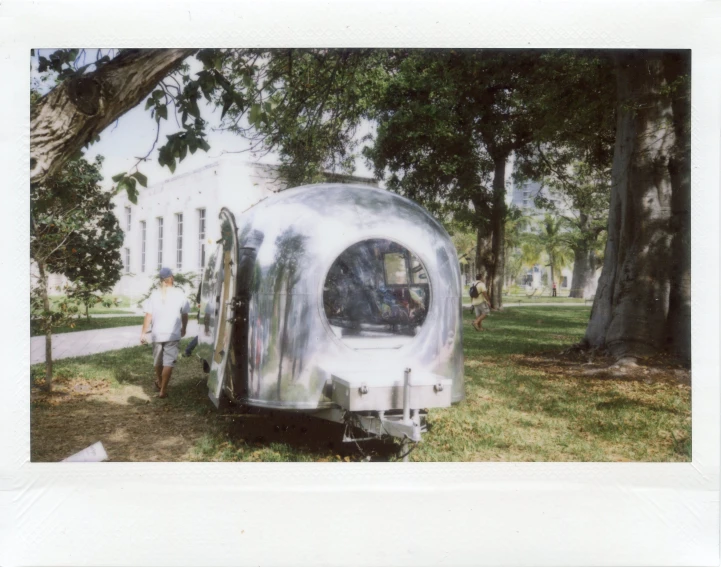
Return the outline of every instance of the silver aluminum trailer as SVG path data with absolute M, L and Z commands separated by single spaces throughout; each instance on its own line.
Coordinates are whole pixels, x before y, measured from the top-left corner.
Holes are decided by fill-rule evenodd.
M 236 216 L 225 208 L 220 213 L 222 236 L 203 273 L 200 310 L 199 355 L 207 362 L 209 397 L 217 407 L 224 398 L 248 406 L 305 412 L 348 425 L 345 440 L 359 439 L 348 432 L 361 430 L 366 438 L 388 435 L 418 442 L 425 427 L 425 410 L 450 405 L 464 398 L 460 271 L 455 249 L 445 229 L 417 203 L 382 189 L 346 184 L 319 184 L 282 191 Z

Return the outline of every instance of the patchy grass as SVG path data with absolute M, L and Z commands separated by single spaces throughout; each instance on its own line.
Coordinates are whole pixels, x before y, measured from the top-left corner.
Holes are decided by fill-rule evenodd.
M 133 316 L 131 317 L 122 317 L 87 319 L 83 317 L 75 320 L 73 327 L 64 326 L 55 328 L 52 334 L 59 334 L 80 331 L 120 327 L 131 326 L 142 326 L 144 316 Z M 31 336 L 38 336 L 42 334 L 37 328 L 33 321 L 31 321 Z
M 639 367 L 632 373 L 616 375 L 597 371 L 608 367 L 611 361 L 586 358 L 575 360 L 559 355 L 559 351 L 582 338 L 590 309 L 574 307 L 565 308 L 527 307 L 493 314 L 483 324 L 489 330 L 479 334 L 470 327 L 471 315 L 465 314 L 466 399 L 453 410 L 430 410 L 431 431 L 413 454 L 414 460 L 447 461 L 689 461 L 691 457 L 690 381 L 686 371 L 665 363 Z
M 409 457 L 418 461 L 691 461 L 690 379 L 688 372 L 662 360 L 627 369 L 609 370 L 609 361 L 584 354 L 562 355 L 561 351 L 582 338 L 590 308 L 527 307 L 494 313 L 485 321 L 486 333 L 474 332 L 467 308 L 464 313 L 464 343 L 467 399 L 451 408 L 430 410 L 430 430 Z M 398 447 L 394 442 L 360 443 L 362 452 L 353 444 L 341 443 L 343 426 L 291 413 L 260 411 L 245 413 L 215 409 L 208 400 L 205 378 L 197 358 L 179 359 L 166 401 L 155 398 L 150 347 L 133 348 L 56 362 L 55 387 L 50 395 L 32 387 L 31 449 L 32 461 L 57 461 L 97 441 L 102 441 L 113 461 L 355 461 L 367 456 L 380 460 L 394 458 Z M 32 376 L 42 381 L 43 365 L 32 366 Z

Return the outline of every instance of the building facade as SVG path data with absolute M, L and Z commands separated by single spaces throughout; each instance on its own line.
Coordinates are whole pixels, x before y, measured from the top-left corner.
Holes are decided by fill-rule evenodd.
M 116 215 L 125 234 L 121 255 L 123 262 L 123 276 L 113 290 L 115 295 L 129 296 L 132 302 L 147 292 L 161 267 L 166 266 L 176 272 L 199 275 L 206 263 L 209 253 L 220 233 L 218 218 L 221 207 L 227 207 L 236 214 L 243 211 L 282 188 L 280 182 L 274 178 L 272 169 L 268 166 L 247 163 L 225 157 L 195 171 L 174 177 L 140 191 L 136 204 L 131 203 L 126 194 L 120 194 L 114 198 Z
M 128 296 L 132 304 L 149 290 L 160 268 L 166 266 L 174 271 L 199 277 L 220 235 L 219 213 L 224 206 L 235 214 L 240 214 L 267 197 L 286 188 L 279 178 L 273 166 L 246 162 L 229 155 L 195 171 L 176 176 L 140 191 L 136 204 L 131 203 L 125 193 L 114 197 L 116 215 L 125 234 L 121 255 L 123 260 L 123 276 L 113 290 L 114 295 Z M 348 176 L 328 175 L 336 182 L 350 182 L 376 185 L 369 179 Z

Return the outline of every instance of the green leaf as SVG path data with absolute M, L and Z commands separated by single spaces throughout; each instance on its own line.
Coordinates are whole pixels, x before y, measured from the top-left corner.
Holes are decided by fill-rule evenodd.
M 128 186 L 127 191 L 128 198 L 133 204 L 137 204 L 138 190 L 134 187 L 132 187 Z
M 223 97 L 223 104 L 221 116 L 221 121 L 233 103 L 233 100 L 227 95 Z
M 261 108 L 259 104 L 252 104 L 248 120 L 250 124 L 254 126 L 258 124 L 261 116 Z
M 130 176 L 134 178 L 140 183 L 141 187 L 147 187 L 147 177 L 138 171 L 135 172 L 135 173 Z
M 122 172 L 112 177 L 112 181 L 117 183 L 118 182 L 126 176 L 126 172 Z
M 200 118 L 200 111 L 196 99 L 192 99 L 190 102 L 189 106 L 188 111 L 192 116 L 196 118 Z
M 146 110 L 152 107 L 155 103 L 154 99 L 152 98 L 148 98 L 144 109 Z
M 162 118 L 167 120 L 168 115 L 167 106 L 165 105 L 161 105 L 157 107 L 157 114 L 156 119 L 159 121 L 161 117 Z
M 120 194 L 123 190 L 127 191 L 129 186 L 127 182 L 127 178 L 122 178 L 118 183 L 115 190 L 115 194 Z

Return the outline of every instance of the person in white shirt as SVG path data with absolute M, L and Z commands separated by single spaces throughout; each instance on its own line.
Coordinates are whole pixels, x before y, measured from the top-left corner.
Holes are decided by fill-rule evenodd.
M 179 351 L 179 339 L 185 336 L 190 307 L 184 293 L 180 289 L 173 287 L 174 278 L 171 270 L 164 266 L 160 271 L 161 284 L 143 304 L 145 316 L 141 332 L 140 342 L 145 345 L 148 341 L 148 330 L 152 328 L 150 340 L 153 344 L 153 355 L 156 379 L 155 386 L 159 392 L 158 397 L 167 398 L 167 388 Z
M 471 287 L 474 287 L 478 293 L 476 297 L 471 297 L 471 302 L 476 318 L 473 323 L 474 329 L 478 331 L 484 331 L 482 324 L 483 320 L 487 317 L 490 312 L 490 300 L 485 283 L 482 280 L 484 276 L 480 273 L 476 275 L 476 280 L 472 282 Z

